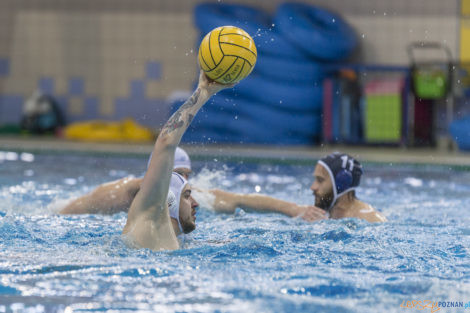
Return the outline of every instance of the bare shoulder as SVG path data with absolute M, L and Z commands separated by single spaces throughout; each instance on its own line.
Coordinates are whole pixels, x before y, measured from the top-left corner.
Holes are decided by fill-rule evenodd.
M 374 222 L 386 222 L 387 220 L 384 215 L 379 212 L 372 207 L 371 205 L 364 202 L 361 202 L 360 209 L 359 207 L 358 213 L 358 217 L 368 221 L 369 222 L 373 223 Z

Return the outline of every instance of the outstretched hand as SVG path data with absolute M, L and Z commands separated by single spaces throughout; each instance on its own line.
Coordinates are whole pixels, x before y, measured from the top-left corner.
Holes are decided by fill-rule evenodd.
M 211 79 L 201 70 L 200 72 L 199 79 L 199 87 L 204 89 L 207 90 L 210 95 L 212 95 L 224 89 L 229 88 L 233 88 L 236 84 L 237 83 L 231 84 L 222 84 L 215 81 Z
M 311 205 L 300 205 L 298 206 L 299 212 L 300 213 L 298 216 L 307 221 L 311 222 L 319 220 L 327 219 L 328 217 L 326 211 L 323 210 L 315 206 Z

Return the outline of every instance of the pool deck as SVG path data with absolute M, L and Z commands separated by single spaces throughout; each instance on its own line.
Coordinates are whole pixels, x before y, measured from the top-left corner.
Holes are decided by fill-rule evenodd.
M 364 162 L 397 163 L 428 164 L 435 164 L 470 167 L 470 152 L 450 151 L 446 149 L 426 148 L 382 147 L 360 146 L 343 146 L 339 145 L 329 146 L 300 147 L 278 146 L 219 145 L 181 145 L 194 158 L 228 158 L 257 159 L 262 160 L 271 159 L 293 161 L 314 161 L 331 152 L 338 151 L 349 153 Z M 0 140 L 0 151 L 9 151 L 43 153 L 92 153 L 96 155 L 119 155 L 148 156 L 152 150 L 153 144 L 149 142 L 144 144 L 130 143 L 99 143 L 70 141 L 51 137 L 44 137 L 2 136 Z

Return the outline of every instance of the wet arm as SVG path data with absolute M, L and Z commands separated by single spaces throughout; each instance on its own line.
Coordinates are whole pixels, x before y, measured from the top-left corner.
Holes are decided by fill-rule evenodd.
M 59 213 L 62 214 L 114 214 L 120 212 L 127 212 L 134 198 L 140 187 L 141 178 L 133 178 L 127 177 L 122 179 L 108 183 L 99 186 L 91 192 L 72 201 L 63 208 Z
M 271 212 L 280 213 L 288 216 L 295 217 L 303 213 L 302 207 L 294 203 L 285 201 L 264 195 L 260 194 L 247 194 L 233 193 L 217 189 L 209 190 L 215 197 L 213 207 L 215 211 L 227 213 L 233 213 L 237 207 L 245 210 L 261 212 Z

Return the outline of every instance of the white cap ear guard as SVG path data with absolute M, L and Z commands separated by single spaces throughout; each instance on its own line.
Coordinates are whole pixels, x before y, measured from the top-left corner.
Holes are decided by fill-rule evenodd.
M 180 231 L 183 232 L 179 217 L 179 208 L 182 191 L 188 182 L 184 177 L 172 171 L 172 176 L 170 181 L 169 190 L 167 201 L 170 217 L 171 217 L 177 220 Z

